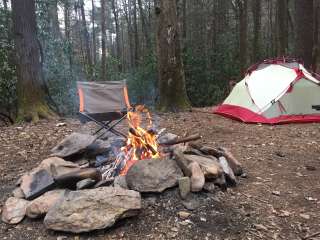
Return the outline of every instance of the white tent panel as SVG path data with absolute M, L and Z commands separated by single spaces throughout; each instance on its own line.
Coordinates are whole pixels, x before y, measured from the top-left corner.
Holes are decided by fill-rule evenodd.
M 290 86 L 291 83 L 296 79 L 297 75 L 294 70 L 280 65 L 275 65 L 273 64 L 259 70 L 253 71 L 250 76 L 246 78 L 248 88 L 250 95 L 257 107 L 261 110 L 265 110 L 270 105 L 273 100 L 278 100 L 286 91 Z
M 299 66 L 300 70 L 302 70 L 303 73 L 306 77 L 307 78 L 312 81 L 318 84 L 320 82 L 315 78 L 305 69 L 303 65 L 300 64 Z
M 249 109 L 254 112 L 258 112 L 259 110 L 253 102 L 248 92 L 247 88 L 245 84 L 245 79 L 236 84 L 229 96 L 225 99 L 224 104 L 235 105 L 233 106 L 238 106 Z

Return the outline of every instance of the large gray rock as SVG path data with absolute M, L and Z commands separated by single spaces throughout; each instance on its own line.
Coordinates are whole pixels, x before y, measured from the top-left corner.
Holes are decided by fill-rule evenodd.
M 22 221 L 26 213 L 26 209 L 29 202 L 23 199 L 13 197 L 9 197 L 11 198 L 8 198 L 4 205 L 2 215 L 2 221 L 9 224 L 16 224 Z
M 53 156 L 65 158 L 65 157 L 69 157 L 75 154 L 79 154 L 84 152 L 95 140 L 95 137 L 91 135 L 78 133 L 72 133 L 72 134 L 68 136 L 63 140 L 56 146 L 51 150 Z
M 65 191 L 66 190 L 62 190 L 58 189 L 58 190 L 49 191 L 38 198 L 32 201 L 27 207 L 26 211 L 26 215 L 31 218 L 36 218 L 43 217 L 48 211 L 57 201 L 60 197 L 62 197 Z
M 39 169 L 39 170 L 33 172 L 29 174 L 24 175 L 22 179 L 22 182 L 20 187 L 22 190 L 26 199 L 31 200 L 54 188 L 55 184 L 54 180 L 52 176 L 47 170 L 43 169 Z
M 71 162 L 69 162 L 57 157 L 52 157 L 42 161 L 38 166 L 22 176 L 21 181 L 20 187 L 24 194 L 27 199 L 33 199 L 39 196 L 45 192 L 51 190 L 54 186 L 54 179 L 58 176 L 70 173 L 81 169 L 79 166 Z
M 170 159 L 149 159 L 147 160 L 141 160 L 134 164 L 129 170 L 126 176 L 127 186 L 131 189 L 141 192 L 162 192 L 166 189 L 176 186 L 179 178 L 183 177 L 183 173 L 176 163 L 176 162 Z
M 141 197 L 139 193 L 131 190 L 126 190 L 121 188 L 105 187 L 101 187 L 101 188 L 86 190 L 66 192 L 64 196 L 56 202 L 56 203 L 49 211 L 44 219 L 44 223 L 47 229 L 76 233 L 87 232 L 98 229 L 103 229 L 111 226 L 120 219 L 136 215 L 141 208 Z

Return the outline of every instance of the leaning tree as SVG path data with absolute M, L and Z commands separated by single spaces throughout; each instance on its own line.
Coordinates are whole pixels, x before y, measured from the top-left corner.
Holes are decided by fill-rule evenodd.
M 40 47 L 38 39 L 37 41 L 36 25 L 35 2 L 34 0 L 12 0 L 13 31 L 14 35 L 16 59 L 18 83 L 17 84 L 18 106 L 18 119 L 30 121 L 37 121 L 41 118 L 46 118 L 53 115 L 52 114 L 45 100 L 45 84 L 41 74 L 40 53 Z
M 159 110 L 164 111 L 172 111 L 185 110 L 190 107 L 186 91 L 185 82 L 185 74 L 182 60 L 178 24 L 176 1 L 168 0 L 160 0 L 157 4 L 156 8 L 157 22 L 157 51 L 159 91 Z

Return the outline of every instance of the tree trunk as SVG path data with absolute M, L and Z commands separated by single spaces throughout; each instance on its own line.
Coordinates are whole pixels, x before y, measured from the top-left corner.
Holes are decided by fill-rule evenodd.
M 277 32 L 278 42 L 277 40 L 278 45 L 277 50 L 278 56 L 284 56 L 287 54 L 288 48 L 288 0 L 277 0 Z
M 148 27 L 146 21 L 146 19 L 141 0 L 138 0 L 138 3 L 140 15 L 142 25 L 142 29 L 146 43 L 146 47 L 147 51 L 150 51 L 151 49 L 151 40 Z
M 111 0 L 112 8 L 113 15 L 114 17 L 116 32 L 116 47 L 117 55 L 118 65 L 118 69 L 121 73 L 122 69 L 122 66 L 121 61 L 122 57 L 121 44 L 120 38 L 121 40 L 120 31 L 119 20 L 118 16 L 118 12 L 117 5 L 115 0 Z
M 93 64 L 95 65 L 97 60 L 96 55 L 97 57 L 97 53 L 96 48 L 97 50 L 96 41 L 96 36 L 95 19 L 95 9 L 94 0 L 91 1 L 92 7 L 92 17 L 91 15 L 92 23 L 92 54 Z
M 254 25 L 254 29 L 253 48 L 253 62 L 258 62 L 260 59 L 260 40 L 261 22 L 261 1 L 259 0 L 253 0 L 252 3 L 252 9 Z
M 101 46 L 102 50 L 101 63 L 101 77 L 100 75 L 101 81 L 106 81 L 107 79 L 107 75 L 106 77 L 107 72 L 106 59 L 106 38 L 107 40 L 106 31 L 106 2 L 105 0 L 101 0 L 101 39 Z
M 84 40 L 85 46 L 85 55 L 87 66 L 87 73 L 89 74 L 90 78 L 92 77 L 92 61 L 90 48 L 90 44 L 89 35 L 87 27 L 86 19 L 84 7 L 84 1 L 82 0 L 80 0 L 80 8 L 81 16 L 82 32 Z M 88 79 L 91 80 L 93 80 L 92 79 Z
M 134 61 L 134 52 L 133 33 L 132 25 L 131 10 L 131 0 L 128 0 L 128 2 L 125 0 L 124 2 L 123 0 L 124 13 L 127 24 L 127 31 L 129 46 L 129 52 L 128 50 L 129 56 L 129 69 L 131 69 L 133 65 Z
M 41 118 L 46 118 L 53 115 L 48 106 L 45 100 L 45 93 L 44 89 L 45 85 L 41 76 L 40 54 L 39 43 L 37 39 L 36 27 L 35 0 L 12 0 L 13 28 L 15 45 L 18 81 L 17 85 L 18 105 L 18 120 L 37 121 Z
M 314 3 L 315 4 L 314 7 L 314 42 L 313 52 L 312 65 L 312 70 L 315 72 L 317 72 L 319 67 L 318 65 L 319 65 L 320 46 L 319 34 L 320 34 L 319 29 L 320 31 L 320 0 L 315 0 Z
M 185 76 L 181 53 L 178 24 L 178 20 L 176 8 L 176 1 L 168 0 L 160 0 L 159 6 L 156 6 L 157 24 L 157 57 L 158 63 L 159 95 L 159 109 L 162 111 L 174 111 L 185 110 L 190 107 L 186 91 L 185 82 Z
M 139 37 L 138 32 L 137 15 L 137 4 L 136 0 L 133 0 L 133 12 L 134 10 L 133 16 L 134 20 L 133 18 L 134 24 L 133 22 L 134 28 L 134 43 L 135 41 L 134 51 L 135 67 L 137 67 L 139 63 Z
M 295 20 L 296 24 L 295 51 L 297 57 L 302 59 L 304 63 L 306 68 L 310 68 L 312 63 L 313 38 L 313 1 L 295 0 Z
M 241 73 L 244 74 L 245 70 L 246 70 L 247 56 L 247 27 L 248 29 L 247 22 L 247 17 L 248 19 L 247 12 L 247 0 L 237 0 L 237 3 L 239 11 L 239 49 L 240 47 L 239 54 L 240 55 L 239 57 Z
M 51 0 L 49 4 L 49 20 L 50 28 L 52 33 L 55 38 L 60 39 L 62 38 L 59 24 L 58 13 L 58 4 L 57 0 Z

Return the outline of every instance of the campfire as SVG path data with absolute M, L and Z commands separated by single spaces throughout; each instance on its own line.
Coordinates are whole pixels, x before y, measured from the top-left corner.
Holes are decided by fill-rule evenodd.
M 152 121 L 150 112 L 144 106 L 138 106 L 134 112 L 129 112 L 127 116 L 128 130 L 126 139 L 111 136 L 99 139 L 89 134 L 73 133 L 60 142 L 52 151 L 52 156 L 44 160 L 35 168 L 21 177 L 13 194 L 6 202 L 3 209 L 2 220 L 7 223 L 14 224 L 19 222 L 26 216 L 33 218 L 45 217 L 44 222 L 46 228 L 59 231 L 84 232 L 110 227 L 122 218 L 137 215 L 142 207 L 140 193 L 161 193 L 167 189 L 176 187 L 184 205 L 190 195 L 203 191 L 213 194 L 219 189 L 224 190 L 228 187 L 233 187 L 237 185 L 237 177 L 243 173 L 241 164 L 228 149 L 203 145 L 198 134 L 180 137 L 163 129 L 157 131 Z
M 136 111 L 132 112 L 128 112 L 127 117 L 129 128 L 128 135 L 125 146 L 121 147 L 119 151 L 116 150 L 117 155 L 112 167 L 107 167 L 102 175 L 104 179 L 108 179 L 117 175 L 125 175 L 131 166 L 136 163 L 136 161 L 156 158 L 160 158 L 162 154 L 158 151 L 159 147 L 157 140 L 157 135 L 156 131 L 152 129 L 152 121 L 150 112 L 143 106 L 137 106 Z M 147 122 L 147 130 L 142 127 L 142 120 L 144 114 Z

